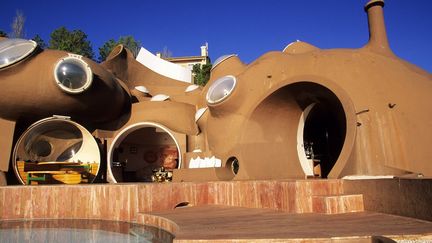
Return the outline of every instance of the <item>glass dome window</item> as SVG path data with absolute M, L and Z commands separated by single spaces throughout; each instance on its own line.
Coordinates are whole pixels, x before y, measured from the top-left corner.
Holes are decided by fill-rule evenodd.
M 232 93 L 235 88 L 236 84 L 236 79 L 234 76 L 228 75 L 230 76 L 225 76 L 216 80 L 210 87 L 207 93 L 206 98 L 208 103 L 211 104 L 215 104 L 219 103 L 223 101 Z
M 36 42 L 31 40 L 17 39 L 4 39 L 0 41 L 0 69 L 9 66 L 18 62 L 29 56 L 30 54 L 34 52 L 37 46 Z
M 237 56 L 237 54 L 227 54 L 229 55 L 224 55 L 216 59 L 212 66 L 211 70 L 212 70 L 218 65 L 224 61 L 230 58 L 230 57 Z
M 91 69 L 87 63 L 81 59 L 81 56 L 77 55 L 70 55 L 70 56 L 60 59 L 54 69 L 54 73 L 55 79 L 59 87 L 66 92 L 74 94 L 80 93 L 84 91 L 90 87 L 92 82 L 93 76 Z

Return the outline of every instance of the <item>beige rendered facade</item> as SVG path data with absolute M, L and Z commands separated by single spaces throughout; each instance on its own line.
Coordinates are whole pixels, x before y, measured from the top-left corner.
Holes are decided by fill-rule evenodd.
M 0 90 L 1 144 L 0 162 L 1 178 L 8 172 L 8 183 L 36 184 L 55 183 L 88 183 L 96 181 L 122 182 L 151 181 L 155 172 L 162 167 L 171 173 L 173 181 L 253 180 L 261 179 L 340 178 L 347 176 L 398 176 L 417 175 L 432 176 L 432 164 L 426 159 L 432 156 L 429 145 L 432 140 L 432 111 L 429 106 L 432 89 L 432 75 L 397 57 L 390 49 L 386 35 L 383 12 L 384 1 L 373 0 L 366 5 L 370 34 L 369 42 L 363 48 L 323 50 L 304 42 L 293 42 L 282 51 L 266 53 L 250 64 L 245 64 L 235 55 L 226 56 L 214 64 L 208 84 L 204 87 L 199 87 L 162 76 L 136 61 L 130 51 L 120 45 L 115 48 L 104 63 L 99 64 L 80 56 L 60 51 L 39 49 L 30 41 L 1 38 L 0 43 L 13 50 L 18 47 L 19 57 L 0 64 L 0 78 L 4 88 Z

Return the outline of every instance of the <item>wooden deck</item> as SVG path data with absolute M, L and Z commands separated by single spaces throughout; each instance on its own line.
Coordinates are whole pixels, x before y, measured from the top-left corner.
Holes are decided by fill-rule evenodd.
M 210 206 L 185 207 L 167 211 L 142 214 L 142 220 L 150 222 L 152 217 L 159 218 L 161 217 L 173 222 L 177 225 L 175 242 L 297 242 L 379 242 L 375 237 L 388 238 L 396 240 L 422 240 L 420 242 L 432 242 L 432 222 L 385 214 L 369 212 L 338 214 L 334 215 L 313 213 L 303 214 L 294 214 L 268 209 L 253 209 L 249 208 L 208 205 Z

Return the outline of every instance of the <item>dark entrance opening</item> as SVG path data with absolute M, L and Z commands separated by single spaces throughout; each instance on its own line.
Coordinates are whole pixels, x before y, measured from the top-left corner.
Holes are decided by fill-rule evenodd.
M 241 161 L 247 161 L 247 164 L 242 164 L 239 173 L 245 172 L 249 178 L 260 179 L 316 177 L 327 178 L 338 161 L 345 143 L 347 135 L 347 115 L 339 97 L 330 89 L 320 84 L 306 81 L 290 84 L 280 88 L 269 95 L 255 108 L 245 126 L 242 138 L 242 154 Z
M 167 171 L 171 171 L 179 166 L 179 149 L 173 137 L 162 128 L 146 124 L 138 127 L 133 127 L 124 133 L 127 136 L 122 136 L 117 141 L 112 151 L 111 172 L 116 182 L 151 182 L 153 173 L 162 167 Z
M 337 104 L 331 104 L 325 100 L 324 102 L 316 103 L 311 110 L 306 119 L 304 127 L 303 138 L 307 158 L 313 160 L 315 176 L 316 175 L 326 179 L 337 160 L 341 151 L 344 142 L 346 130 L 346 120 L 341 106 Z

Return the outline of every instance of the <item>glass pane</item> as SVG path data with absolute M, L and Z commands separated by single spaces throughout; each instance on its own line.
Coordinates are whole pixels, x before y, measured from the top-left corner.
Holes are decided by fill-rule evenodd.
M 19 154 L 20 159 L 26 161 L 66 161 L 72 158 L 80 148 L 83 142 L 83 138 L 80 130 L 71 123 L 56 121 L 45 125 L 40 125 L 32 129 L 26 136 L 23 143 L 24 148 L 23 153 Z
M 23 59 L 33 52 L 36 49 L 37 45 L 35 42 L 29 40 L 19 39 L 5 39 L 0 41 L 0 68 L 2 68 L 13 64 Z
M 67 59 L 63 61 L 58 66 L 56 70 L 56 76 L 57 80 L 61 83 L 61 85 L 68 89 L 72 90 L 81 89 L 86 85 L 88 79 L 85 66 L 79 61 L 75 59 Z
M 231 93 L 235 86 L 235 81 L 234 77 L 230 76 L 226 76 L 219 79 L 215 81 L 208 91 L 207 100 L 210 103 L 217 103 L 217 102 L 221 101 Z
M 212 70 L 213 69 L 218 65 L 227 59 L 233 56 L 238 56 L 235 54 L 230 54 L 228 55 L 224 55 L 216 59 L 212 66 Z

